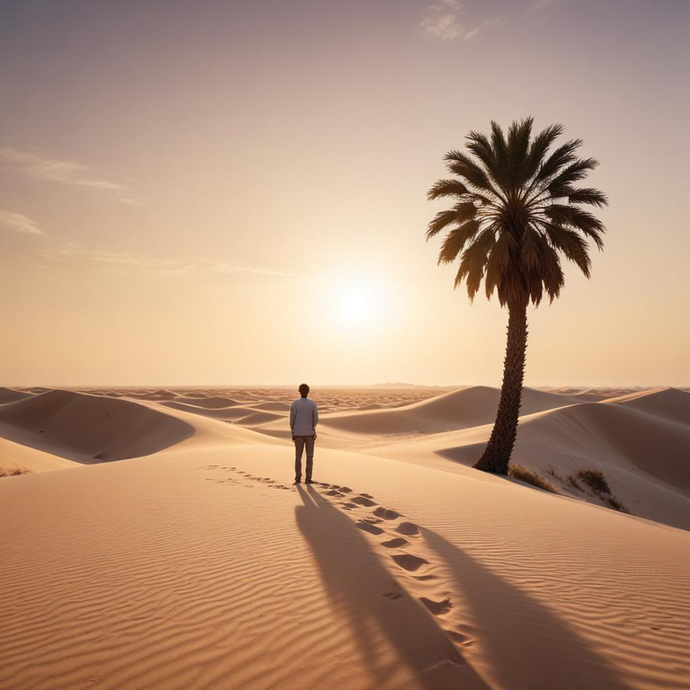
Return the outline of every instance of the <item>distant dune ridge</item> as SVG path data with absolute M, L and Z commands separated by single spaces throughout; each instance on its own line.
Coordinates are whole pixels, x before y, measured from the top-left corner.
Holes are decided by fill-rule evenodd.
M 519 481 L 480 473 L 470 468 L 489 437 L 499 391 L 476 386 L 452 391 L 377 388 L 312 392 L 321 409 L 314 488 L 292 488 L 292 451 L 286 417 L 295 392 L 277 389 L 24 390 L 0 389 L 0 468 L 23 467 L 33 473 L 0 478 L 0 543 L 3 601 L 0 611 L 0 688 L 206 688 L 475 689 L 686 688 L 690 677 L 690 393 L 674 389 L 633 391 L 526 389 L 514 461 L 550 481 L 561 495 L 540 491 Z M 594 492 L 576 472 L 601 471 L 611 494 Z M 634 515 L 605 508 L 614 499 Z
M 7 438 L 26 440 L 28 445 L 65 457 L 87 457 L 104 460 L 115 460 L 148 455 L 181 441 L 194 433 L 193 427 L 160 411 L 129 401 L 62 390 L 53 390 L 3 405 L 0 409 L 0 422 L 9 425 Z
M 5 404 L 10 402 L 14 402 L 32 396 L 32 393 L 1 387 L 0 388 L 0 404 Z
M 500 392 L 496 389 L 482 386 L 476 386 L 443 394 L 411 405 L 390 410 L 380 410 L 368 412 L 332 415 L 323 419 L 323 425 L 330 428 L 340 429 L 364 434 L 425 433 L 436 433 L 453 429 L 466 428 L 492 423 L 495 417 Z M 523 395 L 523 415 L 571 403 L 573 399 L 556 394 L 526 388 Z

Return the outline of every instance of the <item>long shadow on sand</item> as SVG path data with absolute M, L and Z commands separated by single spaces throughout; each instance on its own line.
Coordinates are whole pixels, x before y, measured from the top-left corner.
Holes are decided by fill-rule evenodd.
M 432 531 L 422 528 L 421 532 L 427 544 L 456 580 L 452 589 L 460 594 L 465 608 L 480 631 L 482 648 L 500 687 L 522 690 L 558 689 L 619 690 L 630 687 L 605 660 L 598 655 L 587 641 L 540 602 L 500 578 L 460 549 Z
M 400 677 L 398 672 L 401 664 L 405 665 L 417 680 L 419 687 L 428 690 L 443 690 L 448 689 L 477 690 L 489 687 L 465 660 L 458 649 L 428 611 L 398 583 L 373 552 L 364 535 L 349 518 L 323 498 L 311 486 L 308 491 L 297 486 L 303 505 L 296 508 L 296 521 L 314 555 L 330 599 L 346 613 L 361 656 L 371 677 L 370 688 L 399 687 Z M 397 658 L 390 659 L 391 646 L 397 653 Z

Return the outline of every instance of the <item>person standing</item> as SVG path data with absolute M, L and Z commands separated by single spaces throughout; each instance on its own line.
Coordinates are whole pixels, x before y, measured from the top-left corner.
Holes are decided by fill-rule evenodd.
M 290 424 L 293 441 L 295 445 L 295 484 L 301 483 L 302 465 L 301 460 L 303 452 L 306 445 L 306 473 L 305 483 L 312 484 L 312 478 L 314 447 L 317 436 L 315 428 L 318 423 L 318 412 L 317 405 L 307 397 L 311 388 L 305 382 L 299 386 L 300 398 L 291 403 L 290 416 Z

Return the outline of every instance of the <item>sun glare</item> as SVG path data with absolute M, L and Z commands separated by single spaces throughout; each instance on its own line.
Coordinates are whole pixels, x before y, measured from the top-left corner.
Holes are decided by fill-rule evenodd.
M 328 309 L 332 326 L 339 331 L 346 330 L 360 333 L 377 325 L 385 316 L 387 303 L 384 287 L 375 280 L 358 276 L 350 276 L 333 281 L 328 291 Z
M 351 322 L 361 322 L 369 320 L 375 311 L 374 296 L 370 290 L 360 287 L 350 287 L 341 290 L 339 297 L 339 308 L 340 316 L 344 321 Z

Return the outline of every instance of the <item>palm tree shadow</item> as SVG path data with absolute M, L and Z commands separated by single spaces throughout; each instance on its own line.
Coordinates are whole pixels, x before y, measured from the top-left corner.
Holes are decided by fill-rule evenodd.
M 477 626 L 482 632 L 482 646 L 495 677 L 501 687 L 533 689 L 543 688 L 603 690 L 626 689 L 630 687 L 596 651 L 568 625 L 537 600 L 500 578 L 460 549 L 432 531 L 421 529 L 426 542 L 444 562 L 456 581 L 454 591 L 464 594 L 463 601 Z
M 330 600 L 345 611 L 361 657 L 371 677 L 370 687 L 382 688 L 389 687 L 401 663 L 405 664 L 418 682 L 419 687 L 428 690 L 443 690 L 447 688 L 477 690 L 489 687 L 464 659 L 457 648 L 429 612 L 397 582 L 372 551 L 369 543 L 353 521 L 323 498 L 311 486 L 308 493 L 298 485 L 303 505 L 296 507 L 296 521 L 314 556 Z M 396 650 L 398 658 L 392 661 L 385 661 L 390 646 Z

